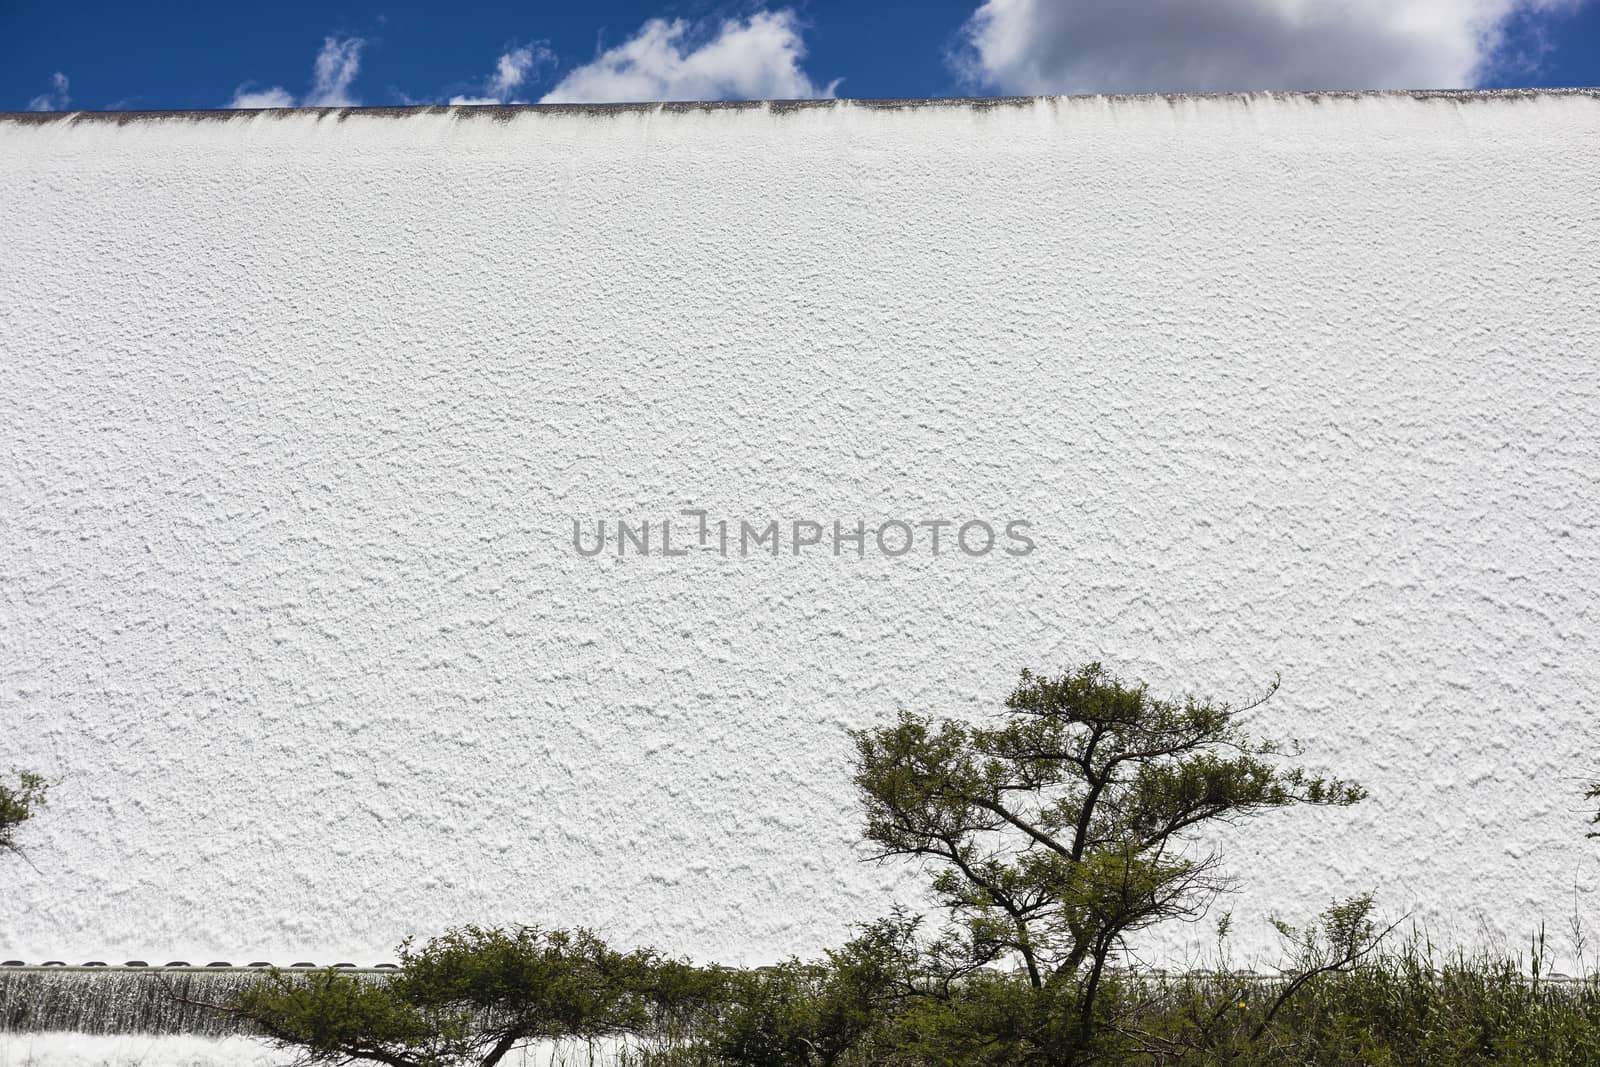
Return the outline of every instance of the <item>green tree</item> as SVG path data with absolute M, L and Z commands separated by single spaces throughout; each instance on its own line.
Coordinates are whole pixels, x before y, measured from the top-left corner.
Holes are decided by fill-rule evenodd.
M 881 858 L 908 857 L 933 867 L 932 889 L 957 932 L 941 942 L 967 948 L 961 959 L 946 957 L 945 966 L 976 975 L 978 968 L 1015 965 L 1027 982 L 1022 1005 L 1011 985 L 994 986 L 1007 1010 L 989 1013 L 1008 1030 L 988 1043 L 1010 1042 L 1009 1062 L 1079 1063 L 1092 1056 L 1100 1001 L 1126 936 L 1167 920 L 1197 917 L 1227 886 L 1216 853 L 1196 851 L 1195 831 L 1297 804 L 1348 806 L 1365 796 L 1360 786 L 1281 764 L 1286 746 L 1251 736 L 1243 720 L 1277 690 L 1242 708 L 1200 699 L 1163 700 L 1092 665 L 1054 678 L 1024 671 L 997 726 L 983 726 L 903 712 L 893 726 L 856 732 L 855 782 L 866 809 L 866 837 Z M 975 1000 L 967 994 L 954 999 L 970 1008 Z
M 0 780 L 0 851 L 21 855 L 22 851 L 17 838 L 17 830 L 45 805 L 48 789 L 46 781 L 39 775 L 27 772 L 16 773 L 14 782 Z
M 401 970 L 385 980 L 330 969 L 309 975 L 275 971 L 235 996 L 222 1010 L 247 1021 L 284 1048 L 298 1051 L 300 1064 L 342 1064 L 362 1060 L 398 1067 L 446 1067 L 465 1064 L 492 1067 L 514 1050 L 539 1040 L 594 1040 L 642 1033 L 660 1023 L 662 1016 L 682 1011 L 714 989 L 718 977 L 644 949 L 626 953 L 613 950 L 588 931 L 483 928 L 470 926 L 436 937 L 417 950 L 409 940 L 400 947 Z

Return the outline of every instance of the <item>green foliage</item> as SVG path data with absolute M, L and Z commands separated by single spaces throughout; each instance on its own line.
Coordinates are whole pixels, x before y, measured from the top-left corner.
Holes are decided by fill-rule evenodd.
M 46 781 L 39 775 L 27 772 L 16 773 L 14 784 L 0 779 L 0 851 L 21 852 L 16 832 L 20 826 L 31 818 L 46 804 L 48 789 Z
M 1288 986 L 1317 967 L 1375 942 L 1380 935 L 1362 898 L 1338 904 L 1306 926 L 1284 926 L 1289 953 L 1280 976 L 1114 972 L 1101 989 L 1102 1027 L 1095 1040 L 1096 1062 L 1134 1067 L 1273 1067 L 1288 1063 L 1310 1067 L 1585 1067 L 1600 1062 L 1600 978 L 1552 982 L 1538 957 L 1445 954 L 1417 939 L 1364 956 L 1348 969 L 1321 972 L 1286 998 Z M 1071 985 L 1037 991 L 1023 974 L 981 969 L 944 988 L 935 982 L 920 954 L 907 953 L 914 925 L 900 916 L 862 929 L 846 946 L 819 960 L 751 971 L 694 971 L 672 1013 L 649 1012 L 638 1044 L 618 1062 L 637 1067 L 1028 1067 L 1052 1062 L 1048 1050 L 1070 1040 L 1079 1008 Z M 309 990 L 293 1004 L 273 1009 L 295 1020 L 304 1063 L 336 1063 L 359 1058 L 341 1050 L 358 1038 L 412 1043 L 387 1063 L 477 1063 L 477 1059 L 445 1058 L 446 1049 L 426 1034 L 441 1023 L 381 995 L 384 980 L 338 972 L 273 976 L 271 984 L 298 983 Z M 51 976 L 0 973 L 0 1004 L 8 1001 L 5 982 L 41 982 Z M 554 1062 L 585 1062 L 569 1053 Z M 227 975 L 195 977 L 221 983 Z
M 1006 1067 L 1060 1062 L 1059 1052 L 1083 1045 L 1081 988 L 1073 982 L 1057 982 L 1038 989 L 1022 974 L 984 970 L 972 973 L 940 995 L 915 998 L 890 1025 L 894 1045 L 905 1053 L 904 1063 L 937 1067 Z
M 1239 981 L 1216 975 L 1139 979 L 1141 1037 L 1124 1062 L 1157 1065 L 1267 1067 L 1287 1063 L 1312 1067 L 1565 1067 L 1600 1064 L 1600 979 L 1559 982 L 1539 978 L 1527 959 L 1490 955 L 1444 955 L 1414 938 L 1393 951 L 1370 955 L 1347 971 L 1327 974 L 1283 1001 L 1280 1010 L 1266 1019 L 1270 1006 L 1277 1002 L 1289 979 Z M 1196 1030 L 1209 1023 L 1213 1030 L 1202 1043 L 1194 1040 Z
M 897 912 L 893 917 L 860 928 L 859 935 L 815 964 L 792 960 L 778 966 L 744 974 L 730 988 L 730 1008 L 718 1022 L 708 1043 L 716 1062 L 762 1067 L 828 1067 L 847 1062 L 889 1062 L 883 1040 L 883 1023 L 912 992 L 918 964 L 914 935 L 919 921 Z
M 434 938 L 419 950 L 409 941 L 400 948 L 401 971 L 385 981 L 331 970 L 310 976 L 278 971 L 236 996 L 228 1008 L 283 1045 L 300 1050 L 304 1064 L 319 1064 L 366 1060 L 401 1067 L 439 1067 L 469 1063 L 490 1067 L 515 1049 L 537 1040 L 569 1039 L 589 1041 L 644 1032 L 718 994 L 722 978 L 646 950 L 618 953 L 588 931 L 482 928 L 471 925 Z
M 1036 994 L 1027 1013 L 1039 1062 L 1074 1063 L 1092 1056 L 1093 1035 L 1105 1020 L 1098 999 L 1124 937 L 1162 921 L 1199 916 L 1225 886 L 1214 855 L 1196 855 L 1187 846 L 1194 830 L 1297 804 L 1348 806 L 1365 796 L 1360 786 L 1281 765 L 1283 746 L 1251 737 L 1242 719 L 1267 698 L 1241 709 L 1203 699 L 1157 699 L 1143 686 L 1126 685 L 1093 664 L 1055 678 L 1026 672 L 1006 703 L 1009 714 L 993 728 L 903 712 L 892 727 L 856 732 L 855 782 L 866 809 L 866 836 L 882 858 L 909 857 L 932 865 L 931 889 L 954 923 L 971 952 L 953 965 L 967 975 L 985 966 L 1017 964 Z
M 1558 983 L 1542 977 L 1540 961 L 1498 956 L 1443 956 L 1414 939 L 1393 951 L 1378 951 L 1384 931 L 1373 922 L 1369 897 L 1340 901 L 1304 927 L 1278 923 L 1289 953 L 1279 975 L 1119 973 L 1108 975 L 1099 995 L 1100 1024 L 1085 1062 L 1152 1067 L 1276 1067 L 1287 1062 L 1308 1067 L 1575 1067 L 1600 1063 L 1600 978 Z M 696 1037 L 672 1063 L 702 1067 L 1037 1067 L 1061 1062 L 1059 1050 L 1073 1046 L 1080 1017 L 1079 987 L 1067 983 L 1038 990 L 1022 972 L 976 971 L 947 987 L 937 986 L 903 937 L 890 948 L 857 939 L 854 951 L 745 977 L 729 989 L 735 1004 L 703 1020 Z M 849 976 L 863 952 L 872 960 L 870 981 L 855 985 Z
M 253 1023 L 266 1037 L 301 1051 L 304 1063 L 342 1063 L 353 1058 L 393 1064 L 440 1065 L 465 1062 L 469 1052 L 466 1046 L 471 1017 L 469 1012 L 430 1017 L 397 993 L 392 982 L 328 970 L 309 975 L 275 971 L 237 995 L 230 1008 Z

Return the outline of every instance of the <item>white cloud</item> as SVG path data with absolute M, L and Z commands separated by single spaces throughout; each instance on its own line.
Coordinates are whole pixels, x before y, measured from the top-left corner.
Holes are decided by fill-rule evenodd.
M 502 55 L 498 60 L 496 73 L 491 81 L 490 94 L 499 100 L 508 96 L 524 83 L 535 63 L 536 53 L 531 47 L 521 47 Z M 540 49 L 540 54 L 549 54 Z
M 250 109 L 269 108 L 284 108 L 294 106 L 294 97 L 280 86 L 258 91 L 250 90 L 248 83 L 239 87 L 229 105 L 232 108 Z
M 724 20 L 711 35 L 681 19 L 647 21 L 635 36 L 567 74 L 541 101 L 546 103 L 737 99 L 786 99 L 832 96 L 837 81 L 819 89 L 799 66 L 806 51 L 796 16 L 789 10 L 759 12 L 747 18 Z
M 342 107 L 357 106 L 360 102 L 349 91 L 359 71 L 361 52 L 366 42 L 361 38 L 328 36 L 314 61 L 312 83 L 305 96 L 298 101 L 300 106 L 317 107 Z M 262 89 L 253 88 L 253 83 L 247 82 L 239 86 L 228 106 L 232 108 L 268 108 L 296 106 L 296 98 L 287 90 L 278 86 Z
M 1515 14 L 1574 10 L 1583 0 L 1210 0 L 986 0 L 963 27 L 963 45 L 954 61 L 958 71 L 977 84 L 1016 94 L 1343 88 L 1461 88 L 1481 83 L 1493 64 L 1509 19 Z
M 58 71 L 52 74 L 50 90 L 31 99 L 28 104 L 28 110 L 38 112 L 65 111 L 71 99 L 68 92 L 70 79 L 63 73 Z
M 355 107 L 358 101 L 350 95 L 349 89 L 359 70 L 361 50 L 365 42 L 359 38 L 341 38 L 327 37 L 314 65 L 314 77 L 312 89 L 303 102 L 304 106 L 327 107 Z
M 499 56 L 495 72 L 484 82 L 484 94 L 479 96 L 461 95 L 450 98 L 451 105 L 522 103 L 514 97 L 517 90 L 523 86 L 539 66 L 555 62 L 555 55 L 542 44 L 514 48 Z

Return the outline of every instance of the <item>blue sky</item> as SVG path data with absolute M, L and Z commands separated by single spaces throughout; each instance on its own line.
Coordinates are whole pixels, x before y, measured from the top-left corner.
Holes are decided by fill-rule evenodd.
M 167 109 L 308 104 L 377 105 L 471 101 L 528 102 L 830 96 L 862 98 L 1097 92 L 1341 88 L 1445 88 L 1600 84 L 1600 0 L 931 0 L 871 3 L 866 0 L 799 0 L 790 4 L 594 0 L 581 4 L 280 3 L 268 9 L 234 3 L 0 3 L 0 110 Z

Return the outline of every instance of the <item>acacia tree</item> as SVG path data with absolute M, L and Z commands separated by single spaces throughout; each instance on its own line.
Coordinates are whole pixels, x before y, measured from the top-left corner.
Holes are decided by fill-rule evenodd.
M 1043 1010 L 1036 1040 L 1041 1062 L 1074 1063 L 1087 1057 L 1107 969 L 1130 934 L 1170 919 L 1199 916 L 1227 885 L 1215 853 L 1196 850 L 1195 831 L 1297 804 L 1348 806 L 1365 796 L 1359 785 L 1281 765 L 1286 746 L 1250 736 L 1243 719 L 1276 692 L 1276 682 L 1261 699 L 1239 708 L 1202 699 L 1163 700 L 1092 665 L 1053 678 L 1024 671 L 999 725 L 988 727 L 903 712 L 893 726 L 856 732 L 855 781 L 866 809 L 866 836 L 879 858 L 908 857 L 933 866 L 932 890 L 960 936 L 943 938 L 946 966 L 975 970 L 1006 962 L 1018 963 Z M 959 962 L 947 954 L 957 942 L 966 947 Z
M 10 852 L 21 856 L 22 851 L 17 839 L 17 829 L 46 804 L 47 784 L 43 777 L 29 772 L 18 772 L 15 777 L 15 782 L 0 781 L 0 852 Z

